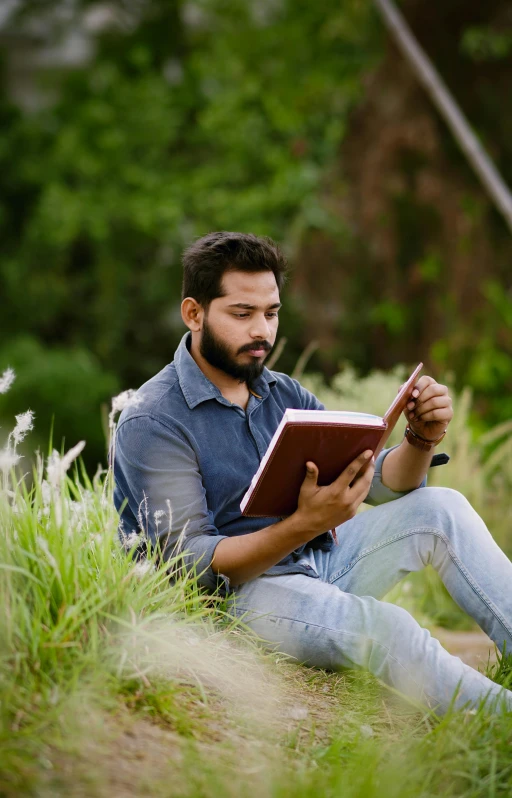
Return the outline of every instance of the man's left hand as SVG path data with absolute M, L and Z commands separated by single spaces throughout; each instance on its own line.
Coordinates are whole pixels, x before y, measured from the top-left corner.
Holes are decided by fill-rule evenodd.
M 432 377 L 422 376 L 414 387 L 411 398 L 404 413 L 412 431 L 422 438 L 432 441 L 441 437 L 453 417 L 452 401 L 447 387 L 436 382 Z

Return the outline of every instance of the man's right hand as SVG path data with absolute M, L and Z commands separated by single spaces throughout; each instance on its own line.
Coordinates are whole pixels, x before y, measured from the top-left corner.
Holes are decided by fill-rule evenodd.
M 227 576 L 233 585 L 239 585 L 259 576 L 282 559 L 317 535 L 343 523 L 354 516 L 358 506 L 365 498 L 369 490 L 374 471 L 374 464 L 370 460 L 373 452 L 367 451 L 354 460 L 330 486 L 322 487 L 317 485 L 318 469 L 314 463 L 308 462 L 308 473 L 301 488 L 297 511 L 283 520 L 255 532 L 221 539 L 216 547 L 212 562 L 213 571 Z M 366 466 L 365 474 L 359 473 Z
M 373 454 L 372 450 L 367 450 L 355 459 L 340 475 L 333 483 L 327 486 L 319 486 L 317 483 L 319 471 L 316 465 L 310 461 L 306 463 L 307 473 L 302 485 L 299 496 L 297 513 L 304 528 L 318 534 L 334 528 L 355 516 L 358 507 L 364 500 L 369 492 L 375 468 L 374 461 L 369 462 Z M 365 465 L 365 471 L 361 473 Z

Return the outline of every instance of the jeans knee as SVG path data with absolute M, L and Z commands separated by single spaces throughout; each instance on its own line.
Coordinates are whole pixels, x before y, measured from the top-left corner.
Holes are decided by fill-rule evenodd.
M 416 517 L 420 524 L 438 529 L 450 537 L 454 530 L 467 528 L 475 522 L 482 522 L 476 512 L 461 492 L 452 489 L 440 487 L 427 487 L 416 491 L 417 496 Z
M 437 506 L 450 511 L 457 512 L 472 510 L 472 508 L 465 496 L 460 492 L 451 488 L 439 487 L 430 487 L 421 490 L 425 492 L 426 501 L 433 503 Z

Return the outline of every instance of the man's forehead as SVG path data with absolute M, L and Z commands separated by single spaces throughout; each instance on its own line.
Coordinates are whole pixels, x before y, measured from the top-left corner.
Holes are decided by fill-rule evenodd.
M 259 272 L 247 272 L 235 271 L 227 272 L 223 275 L 222 282 L 223 297 L 221 297 L 223 303 L 242 302 L 257 304 L 261 302 L 279 302 L 279 292 L 274 274 L 271 270 Z

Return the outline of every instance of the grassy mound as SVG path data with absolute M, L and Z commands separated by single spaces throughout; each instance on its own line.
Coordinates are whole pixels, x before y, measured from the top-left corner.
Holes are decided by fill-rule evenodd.
M 264 654 L 249 631 L 228 616 L 221 600 L 205 595 L 190 576 L 170 582 L 166 568 L 134 561 L 118 544 L 110 473 L 99 471 L 91 481 L 79 464 L 80 444 L 62 457 L 54 451 L 45 461 L 39 455 L 31 478 L 20 479 L 18 446 L 31 427 L 32 418 L 21 414 L 0 459 L 0 593 L 3 609 L 0 619 L 0 795 L 75 796 L 276 796 L 343 796 L 347 798 L 510 795 L 512 787 L 512 719 L 505 714 L 487 715 L 482 711 L 453 712 L 441 719 L 406 703 L 365 673 L 329 673 L 304 667 L 278 654 Z M 507 430 L 499 430 L 477 445 L 468 433 L 469 398 L 462 398 L 451 443 L 452 467 L 436 478 L 467 493 L 482 512 L 505 550 L 509 542 Z M 462 615 L 430 574 L 398 586 L 393 597 L 424 618 L 451 625 L 463 624 Z M 509 680 L 510 662 L 504 657 L 488 673 L 502 684 Z M 370 411 L 368 385 L 359 385 L 362 400 L 351 405 Z M 327 399 L 347 407 L 347 396 L 335 389 Z

